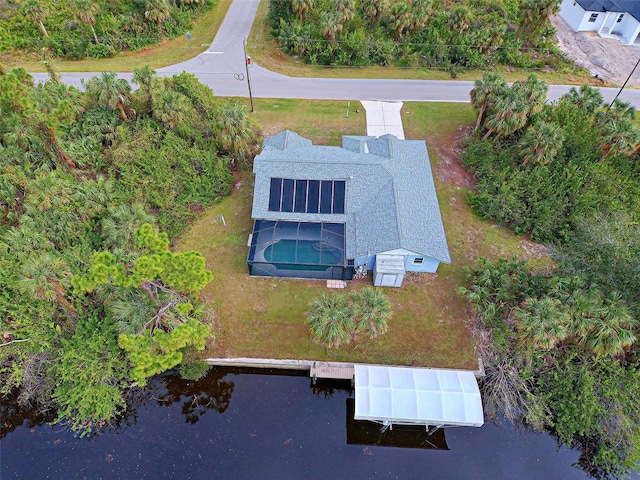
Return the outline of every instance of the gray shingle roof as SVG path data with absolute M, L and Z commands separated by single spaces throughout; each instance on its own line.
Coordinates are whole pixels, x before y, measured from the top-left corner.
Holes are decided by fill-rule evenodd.
M 640 0 L 576 0 L 583 9 L 587 11 L 600 12 L 609 12 L 628 13 L 633 16 L 636 20 L 640 21 Z
M 264 140 L 262 152 L 254 159 L 255 184 L 252 217 L 257 219 L 342 222 L 347 225 L 346 256 L 352 258 L 397 249 L 404 249 L 448 263 L 451 262 L 425 141 L 399 140 L 395 136 L 367 137 L 344 136 L 342 147 L 328 146 L 315 146 L 308 140 L 290 131 L 285 131 Z M 290 212 L 269 212 L 268 207 L 270 179 L 276 177 L 298 179 L 331 180 L 346 180 L 345 214 L 313 214 Z

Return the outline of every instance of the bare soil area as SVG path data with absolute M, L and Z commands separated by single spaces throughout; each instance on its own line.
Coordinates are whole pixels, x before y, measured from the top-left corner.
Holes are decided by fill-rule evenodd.
M 557 36 L 560 49 L 579 66 L 588 69 L 591 74 L 617 85 L 622 85 L 640 57 L 640 46 L 625 45 L 616 39 L 602 38 L 595 32 L 573 32 L 567 23 L 559 16 L 552 16 L 551 22 L 557 31 Z M 629 81 L 628 86 L 640 87 L 640 69 L 637 69 Z
M 458 128 L 447 142 L 440 142 L 434 145 L 436 151 L 439 157 L 439 161 L 436 166 L 436 175 L 440 181 L 458 186 L 470 188 L 475 185 L 473 175 L 466 170 L 461 160 L 461 155 L 464 149 L 462 144 L 471 134 L 473 130 L 473 126 L 467 126 Z

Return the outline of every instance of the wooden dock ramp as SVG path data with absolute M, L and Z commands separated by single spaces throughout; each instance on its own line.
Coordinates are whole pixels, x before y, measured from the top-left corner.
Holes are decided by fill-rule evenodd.
M 313 380 L 313 384 L 318 378 L 325 379 L 332 379 L 349 380 L 353 383 L 354 373 L 354 364 L 331 362 L 313 362 L 310 368 L 310 376 Z

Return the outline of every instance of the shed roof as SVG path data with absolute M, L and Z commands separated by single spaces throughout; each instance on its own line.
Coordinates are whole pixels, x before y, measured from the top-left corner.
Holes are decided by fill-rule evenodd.
M 255 185 L 252 217 L 258 219 L 306 221 L 344 222 L 347 226 L 346 256 L 350 258 L 401 248 L 447 263 L 451 262 L 425 141 L 401 140 L 390 134 L 379 137 L 344 136 L 342 146 L 318 146 L 291 131 L 285 131 L 264 140 L 262 152 L 254 160 Z M 268 211 L 270 179 L 276 177 L 293 179 L 342 180 L 346 181 L 346 202 L 344 214 L 329 214 Z

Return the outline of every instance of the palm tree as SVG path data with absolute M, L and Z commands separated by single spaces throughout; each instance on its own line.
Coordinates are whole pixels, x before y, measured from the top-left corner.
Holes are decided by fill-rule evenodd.
M 352 303 L 352 313 L 356 323 L 353 338 L 355 341 L 355 335 L 361 331 L 365 333 L 371 338 L 373 338 L 380 334 L 386 333 L 388 329 L 388 322 L 391 318 L 392 314 L 391 305 L 390 301 L 385 297 L 380 289 L 374 289 L 370 287 L 365 287 L 361 292 L 353 291 L 350 296 Z
M 314 4 L 314 0 L 292 0 L 292 10 L 294 14 L 297 13 L 299 18 L 300 22 L 304 21 L 308 12 L 312 9 Z
M 405 1 L 400 1 L 393 4 L 390 10 L 390 15 L 392 19 L 392 26 L 394 30 L 394 42 L 399 42 L 402 37 L 403 31 L 411 25 L 411 8 Z
M 564 140 L 564 136 L 561 129 L 557 124 L 544 121 L 538 121 L 534 125 L 529 127 L 519 142 L 519 149 L 520 153 L 524 159 L 521 166 L 526 166 L 529 162 L 541 165 L 547 164 L 554 159 Z
M 608 112 L 615 119 L 619 119 L 626 118 L 631 120 L 635 120 L 635 107 L 628 102 L 624 102 L 616 98 Z
M 28 17 L 32 18 L 38 25 L 46 38 L 50 37 L 43 23 L 43 18 L 46 14 L 46 7 L 38 0 L 26 0 L 22 5 L 22 9 Z
M 343 24 L 353 19 L 354 17 L 354 8 L 355 10 L 354 0 L 336 0 L 336 11 L 339 13 L 340 23 Z
M 595 327 L 596 323 L 602 312 L 602 300 L 599 291 L 592 289 L 577 289 L 563 300 L 567 306 L 570 317 L 569 326 L 569 336 L 574 338 L 575 343 L 582 343 L 587 336 Z
M 543 81 L 537 78 L 536 74 L 529 74 L 525 82 L 517 81 L 512 85 L 512 90 L 517 96 L 519 101 L 523 103 L 527 106 L 527 116 L 533 115 L 541 111 L 546 101 L 548 93 L 548 85 Z
M 101 8 L 92 0 L 71 0 L 71 8 L 75 18 L 89 25 L 91 29 L 96 46 L 99 42 L 94 28 L 95 20 L 94 16 Z
M 483 138 L 485 141 L 491 134 L 495 133 L 494 142 L 498 140 L 500 137 L 509 135 L 526 125 L 528 108 L 526 104 L 519 100 L 513 92 L 509 91 L 507 95 L 499 96 L 492 106 L 490 114 L 487 117 L 485 124 L 487 131 Z
M 599 161 L 601 163 L 612 153 L 615 155 L 625 154 L 632 156 L 638 147 L 640 140 L 640 133 L 632 121 L 628 118 L 621 118 L 618 120 L 610 117 L 609 121 L 600 125 L 600 131 L 603 154 Z
M 409 31 L 414 32 L 424 27 L 428 23 L 429 17 L 429 11 L 431 4 L 431 0 L 409 0 L 410 18 L 408 28 Z
M 73 309 L 66 299 L 66 289 L 69 285 L 70 272 L 67 269 L 65 261 L 60 257 L 51 253 L 45 252 L 39 252 L 33 254 L 28 257 L 20 269 L 20 277 L 18 281 L 18 286 L 22 292 L 29 295 L 38 300 L 50 302 L 56 301 L 61 305 L 72 311 Z
M 575 104 L 579 108 L 589 115 L 593 115 L 598 108 L 602 105 L 603 98 L 599 90 L 587 85 L 582 85 L 577 91 L 574 86 L 570 89 L 569 93 L 563 96 Z
M 130 205 L 120 205 L 109 207 L 107 213 L 101 224 L 105 248 L 110 249 L 119 248 L 127 250 L 133 249 L 135 245 L 134 238 L 134 234 L 137 229 L 144 224 L 153 224 L 154 220 L 152 216 L 146 213 L 143 205 L 139 204 Z
M 464 6 L 460 6 L 449 12 L 449 18 L 446 23 L 447 27 L 453 32 L 464 32 L 470 28 L 473 20 L 471 12 L 468 7 Z
M 567 323 L 569 316 L 557 299 L 546 296 L 540 299 L 532 298 L 526 299 L 523 303 L 523 308 L 518 307 L 514 308 L 513 313 L 516 320 L 516 327 L 518 334 L 518 338 L 532 349 L 550 350 L 567 337 L 568 333 Z
M 117 108 L 120 112 L 122 120 L 126 121 L 128 118 L 124 110 L 129 107 L 131 102 L 130 94 L 131 90 L 130 84 L 123 78 L 118 78 L 116 73 L 112 72 L 104 72 L 98 77 L 94 77 L 87 81 L 82 80 L 82 84 L 85 89 L 88 96 L 94 98 L 97 103 L 112 110 Z
M 219 133 L 219 139 L 223 147 L 230 152 L 235 152 L 238 158 L 246 158 L 250 153 L 255 143 L 255 137 L 253 125 L 247 113 L 247 109 L 245 104 L 237 100 L 226 100 L 220 104 L 216 113 L 217 128 Z
M 172 90 L 162 90 L 159 96 L 153 101 L 153 115 L 155 119 L 163 123 L 166 128 L 172 130 L 181 123 L 185 121 L 189 113 L 192 109 L 187 98 L 183 95 Z
M 491 72 L 484 72 L 482 80 L 476 80 L 475 85 L 470 94 L 473 106 L 478 112 L 478 116 L 474 132 L 475 133 L 483 123 L 485 119 L 485 114 L 489 106 L 494 103 L 499 96 L 503 95 L 506 90 L 508 90 L 508 86 L 505 80 L 500 74 Z
M 343 343 L 350 342 L 355 326 L 350 311 L 346 297 L 342 294 L 334 295 L 328 298 L 323 292 L 320 299 L 314 300 L 311 304 L 311 310 L 308 314 L 308 321 L 312 334 L 318 342 L 330 348 L 338 348 Z
M 391 4 L 391 0 L 369 0 L 364 3 L 363 7 L 366 17 L 371 20 L 371 26 L 374 27 L 378 24 L 381 18 L 387 14 L 390 8 Z
M 520 24 L 516 33 L 516 38 L 528 44 L 533 43 L 542 32 L 550 16 L 558 13 L 560 9 L 560 0 L 526 0 L 520 4 Z
M 164 0 L 147 0 L 144 15 L 148 20 L 155 21 L 159 28 L 163 22 L 171 17 L 171 13 L 169 4 Z
M 340 20 L 340 14 L 337 12 L 326 11 L 322 12 L 319 20 L 319 24 L 321 32 L 325 39 L 329 40 L 330 42 L 334 42 L 337 34 L 342 32 L 343 26 Z
M 583 339 L 580 343 L 596 354 L 618 356 L 624 354 L 625 351 L 635 343 L 637 339 L 634 333 L 638 325 L 637 321 L 630 313 L 627 307 L 623 302 L 619 293 L 613 292 L 604 299 L 599 317 L 595 321 L 593 327 Z
M 152 113 L 155 94 L 154 87 L 155 80 L 157 75 L 156 71 L 147 66 L 134 69 L 133 74 L 133 82 L 139 86 L 137 93 L 142 97 L 148 113 Z

